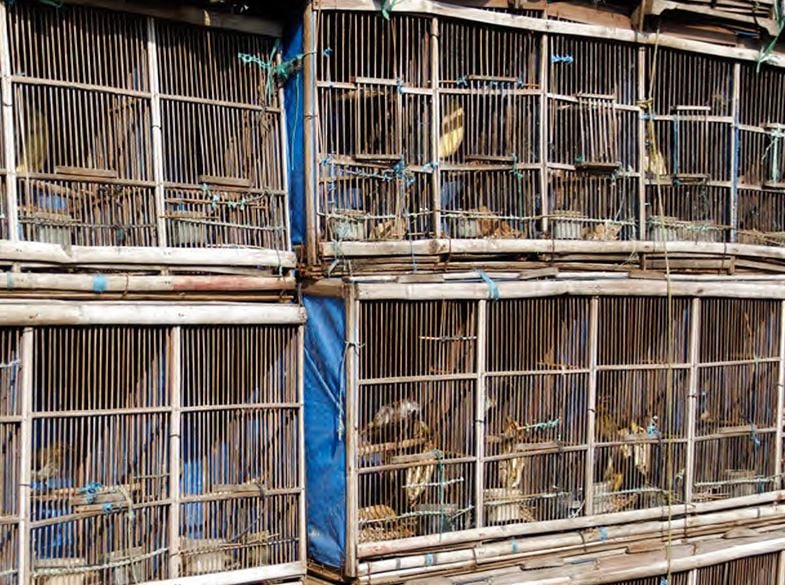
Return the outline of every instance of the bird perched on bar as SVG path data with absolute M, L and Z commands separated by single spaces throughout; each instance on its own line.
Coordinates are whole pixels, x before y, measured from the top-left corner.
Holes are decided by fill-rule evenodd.
M 419 415 L 421 409 L 420 405 L 416 402 L 407 398 L 381 407 L 374 416 L 372 421 L 366 427 L 368 430 L 402 422 L 410 418 L 414 415 Z
M 57 477 L 61 473 L 62 467 L 68 447 L 61 443 L 55 443 L 47 447 L 43 447 L 36 450 L 33 461 L 34 467 L 31 477 L 33 481 L 44 482 Z
M 17 167 L 17 173 L 24 175 L 28 173 L 42 171 L 49 153 L 49 128 L 47 123 L 47 119 L 38 109 L 33 109 L 29 126 L 22 129 L 24 136 L 22 144 L 23 152 L 20 163 Z

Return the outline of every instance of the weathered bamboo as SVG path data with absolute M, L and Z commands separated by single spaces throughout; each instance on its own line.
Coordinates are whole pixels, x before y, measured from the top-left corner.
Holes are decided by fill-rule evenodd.
M 295 278 L 290 276 L 279 277 L 275 276 L 262 277 L 240 276 L 152 276 L 100 274 L 91 275 L 44 273 L 8 273 L 0 273 L 0 290 L 17 291 L 65 291 L 107 293 L 118 292 L 123 293 L 146 292 L 227 292 L 250 291 L 276 291 L 295 290 Z
M 32 402 L 33 386 L 33 330 L 25 327 L 22 337 L 21 359 L 20 408 L 21 417 L 20 426 L 19 481 L 17 511 L 19 515 L 18 556 L 19 582 L 29 582 L 31 569 L 33 561 L 32 555 L 30 522 L 31 500 L 31 478 L 33 438 Z
M 303 98 L 304 102 L 304 179 L 305 189 L 306 239 L 305 246 L 308 265 L 313 266 L 317 264 L 317 248 L 319 232 L 318 228 L 316 203 L 318 190 L 317 185 L 317 145 L 316 98 L 315 91 L 317 50 L 316 49 L 317 36 L 316 23 L 317 13 L 314 9 L 313 2 L 309 1 L 305 3 L 304 12 L 303 42 L 304 46 L 303 68 L 304 84 Z
M 357 353 L 359 345 L 359 317 L 360 305 L 351 288 L 345 299 L 346 323 L 346 344 L 344 351 L 346 386 L 346 471 L 346 521 L 345 574 L 349 576 L 355 576 L 357 565 L 357 546 L 359 542 L 359 494 L 357 466 L 359 439 L 359 397 Z
M 8 237 L 12 241 L 19 240 L 18 221 L 17 196 L 16 149 L 14 131 L 14 95 L 11 74 L 10 49 L 7 35 L 4 31 L 8 29 L 7 6 L 4 1 L 0 7 L 0 30 L 4 32 L 0 35 L 0 95 L 2 97 L 3 156 L 5 171 L 5 207 Z
M 373 560 L 361 563 L 359 575 L 384 575 L 391 578 L 399 570 L 462 563 L 466 566 L 529 554 L 557 550 L 569 547 L 584 547 L 607 542 L 612 544 L 617 540 L 621 541 L 626 538 L 644 539 L 653 536 L 658 537 L 670 527 L 666 520 L 655 522 L 645 522 L 620 526 L 607 526 L 601 531 L 593 531 L 589 533 L 570 532 L 549 536 L 534 536 L 522 539 L 515 539 L 497 543 L 483 544 L 462 550 L 442 551 L 383 560 Z M 684 532 L 702 527 L 713 527 L 735 522 L 763 518 L 781 521 L 785 507 L 779 505 L 771 507 L 739 509 L 732 511 L 673 520 L 670 525 L 672 532 L 679 535 Z M 433 538 L 432 546 L 437 545 L 439 539 Z
M 304 322 L 305 314 L 302 308 L 292 305 L 264 305 L 205 303 L 198 305 L 175 305 L 171 303 L 143 304 L 106 302 L 78 303 L 63 301 L 47 302 L 37 301 L 33 302 L 0 302 L 0 325 L 12 325 L 22 323 L 34 323 L 38 325 L 59 325 L 120 324 L 133 323 L 140 325 L 164 325 L 209 324 L 219 320 L 223 323 L 232 324 L 260 323 L 281 324 L 298 324 Z
M 157 41 L 155 18 L 147 17 L 147 45 L 149 77 L 149 84 L 151 95 L 151 108 L 153 171 L 157 233 L 157 244 L 163 247 L 167 246 L 165 191 L 164 182 L 164 165 L 161 111 L 161 100 L 159 79 Z
M 182 355 L 181 348 L 181 327 L 177 326 L 172 329 L 169 342 L 170 362 L 169 380 L 170 404 L 171 409 L 170 416 L 169 457 L 170 470 L 169 475 L 169 495 L 170 503 L 168 523 L 168 540 L 169 544 L 168 559 L 168 573 L 171 578 L 176 578 L 180 576 L 181 559 L 180 554 L 180 508 L 181 458 L 181 370 Z
M 300 576 L 305 573 L 306 567 L 302 562 L 291 563 L 251 568 L 222 573 L 214 573 L 157 581 L 155 585 L 239 585 L 255 583 L 270 580 L 281 580 L 285 583 L 302 583 Z

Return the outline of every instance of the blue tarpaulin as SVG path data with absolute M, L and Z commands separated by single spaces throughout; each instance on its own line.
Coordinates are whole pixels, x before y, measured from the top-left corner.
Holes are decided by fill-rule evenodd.
M 320 563 L 337 568 L 343 567 L 345 547 L 345 505 L 346 501 L 344 409 L 345 399 L 345 386 L 342 382 L 343 378 L 345 343 L 345 303 L 340 299 L 305 296 L 304 302 L 308 315 L 305 333 L 304 398 L 306 437 L 306 482 L 308 513 L 307 520 L 309 556 Z
M 291 239 L 293 245 L 302 244 L 305 240 L 305 184 L 304 175 L 303 106 L 303 70 L 299 68 L 288 78 L 284 88 L 284 93 L 289 157 L 288 166 Z M 303 54 L 303 28 L 301 21 L 293 25 L 286 36 L 283 49 L 284 55 L 284 60 L 289 60 Z

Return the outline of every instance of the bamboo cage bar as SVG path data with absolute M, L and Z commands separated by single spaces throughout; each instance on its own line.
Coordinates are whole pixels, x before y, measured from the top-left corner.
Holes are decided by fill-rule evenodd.
M 134 271 L 136 264 L 166 267 L 171 258 L 193 250 L 192 265 L 249 265 L 287 272 L 296 263 L 290 241 L 285 120 L 281 79 L 272 77 L 282 59 L 274 42 L 282 30 L 259 19 L 214 14 L 189 7 L 154 8 L 100 1 L 68 3 L 61 7 L 26 1 L 3 3 L 0 60 L 2 78 L 4 154 L 2 165 L 4 197 L 1 238 L 20 243 L 19 254 L 37 262 L 33 241 L 51 244 L 69 256 L 77 250 Z M 225 261 L 235 251 L 235 263 Z M 124 255 L 137 259 L 122 262 Z
M 173 303 L 94 303 L 95 314 L 84 313 L 70 321 L 47 318 L 47 306 L 63 312 L 67 303 L 3 302 L 0 336 L 0 420 L 5 458 L 0 480 L 0 559 L 3 582 L 34 583 L 248 583 L 269 580 L 301 584 L 305 571 L 304 475 L 302 345 L 303 311 L 295 306 L 215 303 L 195 307 Z M 12 309 L 25 307 L 30 316 L 23 319 Z
M 365 0 L 313 2 L 308 39 L 315 55 L 307 67 L 309 103 L 315 120 L 307 129 L 308 158 L 308 266 L 318 275 L 362 274 L 386 269 L 443 271 L 450 263 L 468 262 L 470 257 L 558 254 L 563 243 L 586 244 L 587 254 L 609 254 L 610 246 L 636 242 L 678 249 L 681 242 L 693 242 L 708 255 L 733 255 L 731 243 L 750 245 L 749 254 L 757 256 L 763 248 L 781 245 L 781 178 L 785 173 L 782 114 L 769 96 L 776 94 L 783 62 L 778 52 L 769 56 L 758 77 L 751 51 L 669 36 L 538 18 L 426 0 L 396 2 L 387 20 Z
M 782 522 L 781 506 L 752 503 L 780 500 L 782 431 L 780 366 L 783 361 L 783 300 L 776 288 L 757 283 L 598 279 L 540 282 L 472 279 L 438 283 L 371 282 L 359 277 L 332 288 L 320 283 L 314 289 L 338 299 L 347 323 L 346 396 L 346 468 L 333 471 L 346 474 L 345 520 L 344 563 L 332 569 L 365 582 L 383 583 L 504 562 L 570 547 L 601 547 L 655 535 L 718 531 L 725 523 Z

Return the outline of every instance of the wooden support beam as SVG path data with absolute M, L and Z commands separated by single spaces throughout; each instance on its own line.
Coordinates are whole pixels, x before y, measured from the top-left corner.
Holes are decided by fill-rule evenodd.
M 346 419 L 346 511 L 345 574 L 350 577 L 356 576 L 358 555 L 357 548 L 359 544 L 359 505 L 358 500 L 359 488 L 358 483 L 359 415 L 357 411 L 360 403 L 358 378 L 357 350 L 359 342 L 360 303 L 351 287 L 345 300 L 346 327 L 345 370 L 344 374 L 346 393 L 345 401 L 346 409 L 345 415 Z
M 114 0 L 65 0 L 68 4 L 85 6 L 132 13 L 162 19 L 202 26 L 236 31 L 279 38 L 284 33 L 281 23 L 268 19 L 207 10 L 181 4 L 169 3 L 146 4 Z
M 587 450 L 586 454 L 584 488 L 585 516 L 591 516 L 594 512 L 593 492 L 594 488 L 594 465 L 595 453 L 597 376 L 598 368 L 598 339 L 599 301 L 598 297 L 592 297 L 590 302 L 589 325 L 589 378 L 588 385 L 586 438 Z
M 486 375 L 487 315 L 487 300 L 483 299 L 478 302 L 477 321 L 477 361 L 476 365 L 477 371 L 475 411 L 475 448 L 476 452 L 475 487 L 476 509 L 475 508 L 476 527 L 481 528 L 485 525 L 484 502 L 485 479 L 486 401 Z

